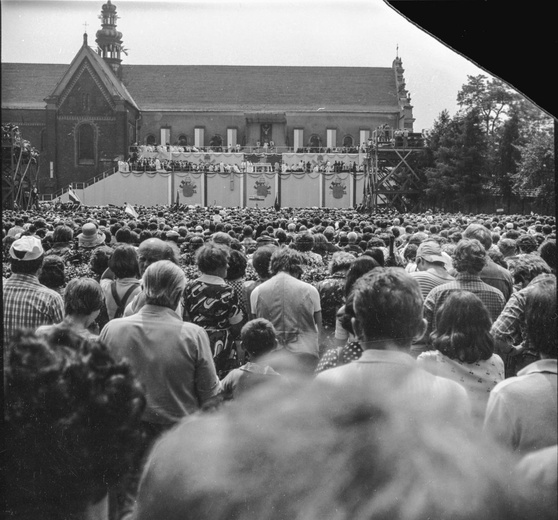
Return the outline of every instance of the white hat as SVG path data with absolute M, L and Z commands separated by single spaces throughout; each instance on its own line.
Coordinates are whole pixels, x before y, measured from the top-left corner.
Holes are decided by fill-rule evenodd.
M 97 226 L 92 222 L 88 222 L 82 226 L 82 232 L 77 236 L 78 240 L 78 246 L 85 248 L 91 248 L 95 247 L 104 243 L 106 239 L 106 235 L 102 231 L 98 230 Z
M 37 236 L 23 236 L 12 243 L 9 251 L 11 258 L 19 260 L 30 261 L 41 257 L 44 253 L 41 241 Z

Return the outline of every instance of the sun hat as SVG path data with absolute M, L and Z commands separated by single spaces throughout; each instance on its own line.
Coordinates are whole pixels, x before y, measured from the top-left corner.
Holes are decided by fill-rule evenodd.
M 98 227 L 94 224 L 90 222 L 83 225 L 81 232 L 77 237 L 79 247 L 88 248 L 95 247 L 104 243 L 106 238 L 105 234 L 97 228 Z
M 34 260 L 41 257 L 44 253 L 41 241 L 37 236 L 24 236 L 14 241 L 10 247 L 9 253 L 12 259 L 27 261 Z

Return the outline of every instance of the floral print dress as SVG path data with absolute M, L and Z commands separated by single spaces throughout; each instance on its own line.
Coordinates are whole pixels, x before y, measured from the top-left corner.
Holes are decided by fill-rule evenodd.
M 184 320 L 189 321 L 204 328 L 208 334 L 213 355 L 218 375 L 222 377 L 232 369 L 238 367 L 238 357 L 235 349 L 230 327 L 243 321 L 243 314 L 239 304 L 235 289 L 218 276 L 202 275 L 188 284 L 184 293 Z

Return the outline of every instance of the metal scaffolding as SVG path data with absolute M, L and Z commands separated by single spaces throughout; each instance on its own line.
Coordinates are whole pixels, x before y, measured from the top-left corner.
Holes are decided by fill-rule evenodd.
M 365 182 L 363 198 L 363 205 L 369 213 L 376 212 L 380 207 L 393 208 L 403 212 L 412 211 L 416 204 L 412 196 L 420 194 L 422 182 L 417 172 L 416 163 L 419 155 L 424 148 L 424 139 L 422 134 L 409 132 L 405 130 L 395 130 L 387 128 L 374 130 L 368 142 L 365 166 Z

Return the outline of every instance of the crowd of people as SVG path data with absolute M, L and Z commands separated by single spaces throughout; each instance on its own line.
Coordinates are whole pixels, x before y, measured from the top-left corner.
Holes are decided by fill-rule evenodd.
M 346 209 L 179 207 L 58 207 L 46 205 L 37 210 L 3 212 L 3 285 L 6 451 L 6 517 L 26 519 L 296 519 L 556 519 L 557 467 L 556 219 L 549 215 L 510 215 L 361 213 Z
M 118 161 L 118 170 L 123 173 L 130 172 L 193 172 L 216 173 L 252 173 L 256 171 L 257 166 L 249 160 L 244 160 L 237 164 L 213 160 L 202 160 L 197 162 L 180 159 L 167 159 L 149 156 L 133 156 L 127 161 Z M 302 160 L 290 165 L 285 162 L 281 163 L 277 161 L 269 164 L 272 171 L 278 172 L 315 173 L 319 172 L 323 173 L 360 172 L 364 171 L 364 166 L 354 161 L 333 161 L 323 160 L 315 164 Z

